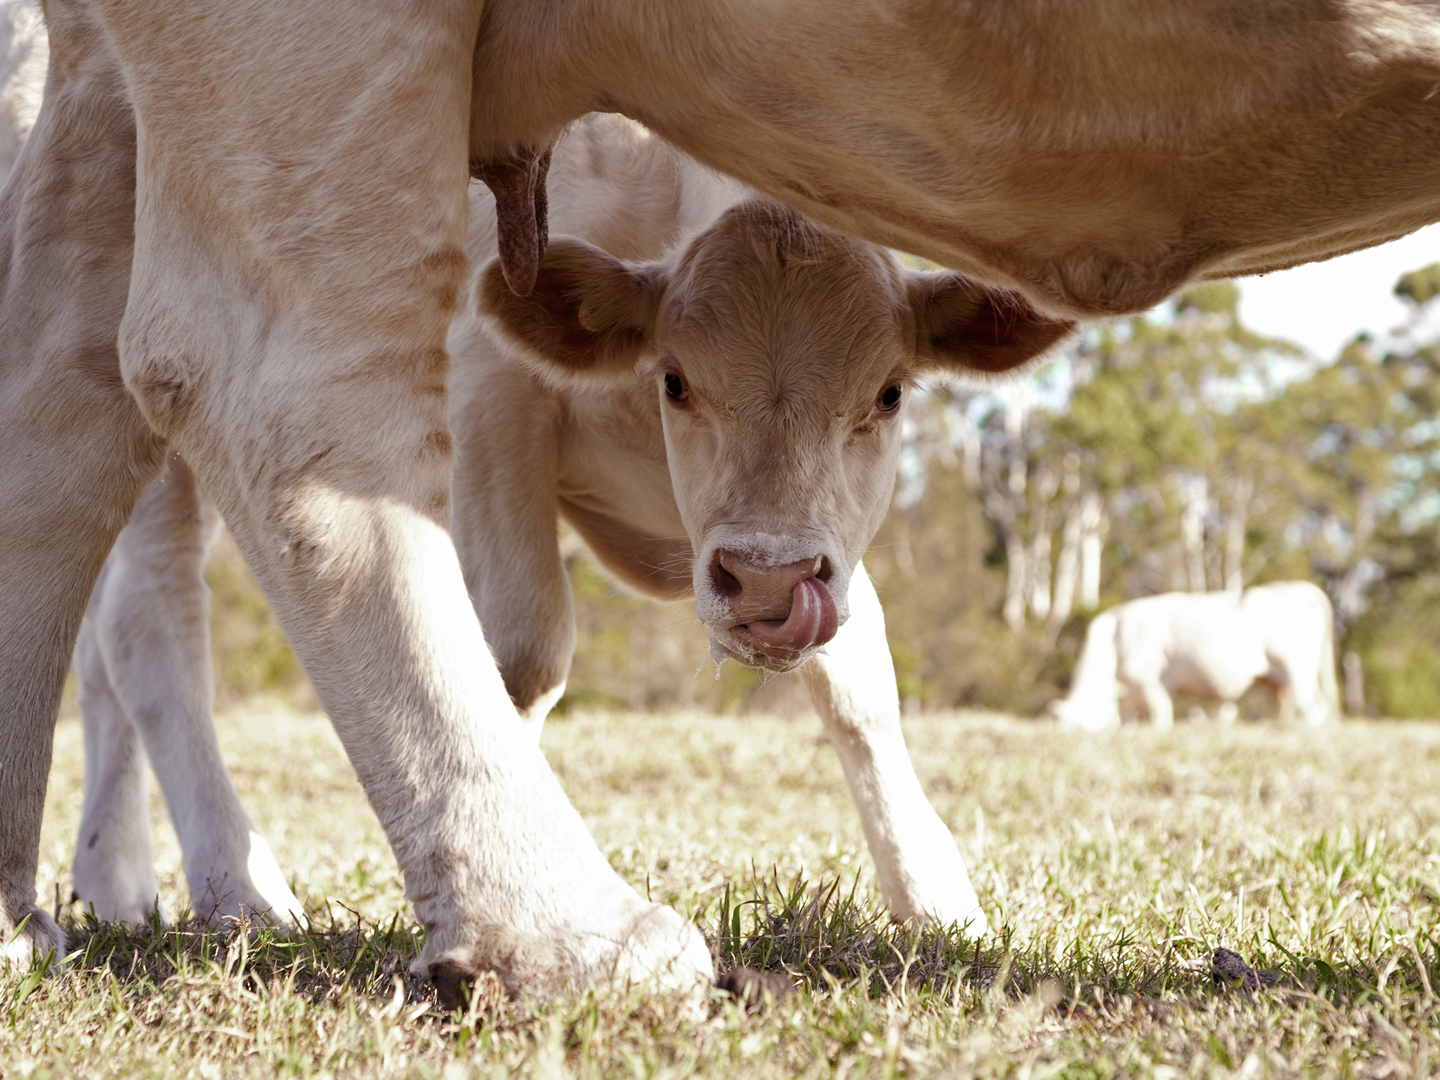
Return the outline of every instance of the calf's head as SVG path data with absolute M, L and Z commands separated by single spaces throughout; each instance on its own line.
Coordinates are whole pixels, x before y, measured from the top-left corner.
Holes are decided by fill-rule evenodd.
M 848 616 L 848 579 L 885 515 L 895 480 L 902 410 L 914 380 L 928 371 L 994 374 L 1016 368 L 1057 343 L 1073 324 L 1044 318 L 1017 297 L 987 288 L 955 273 L 909 271 L 886 250 L 824 228 L 767 199 L 739 203 L 664 261 L 628 265 L 577 239 L 554 237 L 528 296 L 513 296 L 494 262 L 481 275 L 479 306 L 545 375 L 578 391 L 606 380 L 641 377 L 653 382 L 676 500 L 695 555 L 693 578 L 697 615 L 708 625 L 713 653 L 774 670 L 793 668 L 829 640 Z

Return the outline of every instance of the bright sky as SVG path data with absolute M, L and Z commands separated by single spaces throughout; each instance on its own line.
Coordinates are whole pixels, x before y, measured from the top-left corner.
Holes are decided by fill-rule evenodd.
M 1440 261 L 1440 225 L 1433 225 L 1393 242 L 1338 258 L 1263 276 L 1237 279 L 1241 292 L 1240 316 L 1243 323 L 1259 333 L 1287 338 L 1300 344 L 1319 357 L 1329 359 L 1359 331 L 1366 330 L 1379 339 L 1406 322 L 1408 309 L 1391 291 L 1401 274 Z

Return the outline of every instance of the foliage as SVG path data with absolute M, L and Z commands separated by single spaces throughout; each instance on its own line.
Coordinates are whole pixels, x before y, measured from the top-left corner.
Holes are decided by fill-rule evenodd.
M 207 567 L 206 580 L 210 590 L 211 630 L 217 694 L 223 701 L 236 702 L 258 694 L 269 695 L 299 706 L 313 705 L 315 698 L 306 678 L 228 532 L 223 534 Z

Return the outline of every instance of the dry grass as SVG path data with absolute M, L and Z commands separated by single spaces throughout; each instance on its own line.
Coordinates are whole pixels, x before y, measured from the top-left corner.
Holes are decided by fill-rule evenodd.
M 954 934 L 905 932 L 881 914 L 857 821 L 836 762 L 814 722 L 684 716 L 579 716 L 550 724 L 545 747 L 612 864 L 640 888 L 695 915 L 722 960 L 790 971 L 803 992 L 756 1015 L 718 999 L 700 1014 L 665 1001 L 599 996 L 450 1017 L 438 1015 L 406 968 L 418 945 L 391 856 L 324 719 L 253 709 L 225 717 L 221 734 L 242 795 L 312 913 L 311 931 L 288 940 L 271 932 L 212 934 L 188 925 L 127 930 L 69 915 L 76 954 L 63 974 L 0 973 L 0 1073 L 9 1076 L 270 1076 L 667 1075 L 826 1076 L 1430 1076 L 1440 1071 L 1440 726 L 1354 722 L 1324 733 L 1248 724 L 1231 731 L 1186 726 L 1165 737 L 1139 728 L 1097 738 L 980 714 L 917 717 L 906 727 L 924 784 L 961 843 L 997 932 L 979 947 Z M 61 723 L 42 851 L 40 888 L 66 892 L 81 773 L 79 726 Z M 1222 945 L 1281 975 L 1279 987 L 1250 994 L 1214 986 L 1207 958 Z M 174 913 L 185 895 L 169 826 L 157 832 L 164 904 Z

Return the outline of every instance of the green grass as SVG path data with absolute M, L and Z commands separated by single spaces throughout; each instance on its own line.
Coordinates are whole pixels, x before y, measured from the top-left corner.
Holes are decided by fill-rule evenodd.
M 1440 1067 L 1440 726 L 1357 722 L 1319 733 L 1256 723 L 1227 731 L 1187 724 L 1168 736 L 1137 728 L 1095 738 L 978 713 L 915 717 L 906 727 L 923 784 L 960 842 L 996 931 L 979 945 L 956 934 L 898 928 L 885 918 L 841 771 L 813 720 L 574 714 L 547 726 L 545 748 L 605 853 L 635 887 L 692 915 L 711 939 L 720 967 L 740 963 L 791 973 L 801 993 L 753 1014 L 719 997 L 698 1011 L 661 999 L 611 993 L 440 1016 L 407 967 L 419 944 L 393 861 L 324 719 L 253 707 L 222 718 L 222 737 L 239 791 L 310 911 L 308 932 L 289 938 L 270 931 L 211 933 L 186 922 L 127 930 L 64 911 L 75 952 L 62 973 L 0 972 L 0 1075 L 9 1076 L 681 1076 L 1277 1076 L 1432 1076 Z M 81 776 L 79 728 L 61 722 L 41 854 L 41 893 L 66 895 Z M 1214 986 L 1207 963 L 1219 945 L 1282 977 L 1278 988 L 1249 994 Z M 177 913 L 185 895 L 172 833 L 156 830 L 164 905 Z

